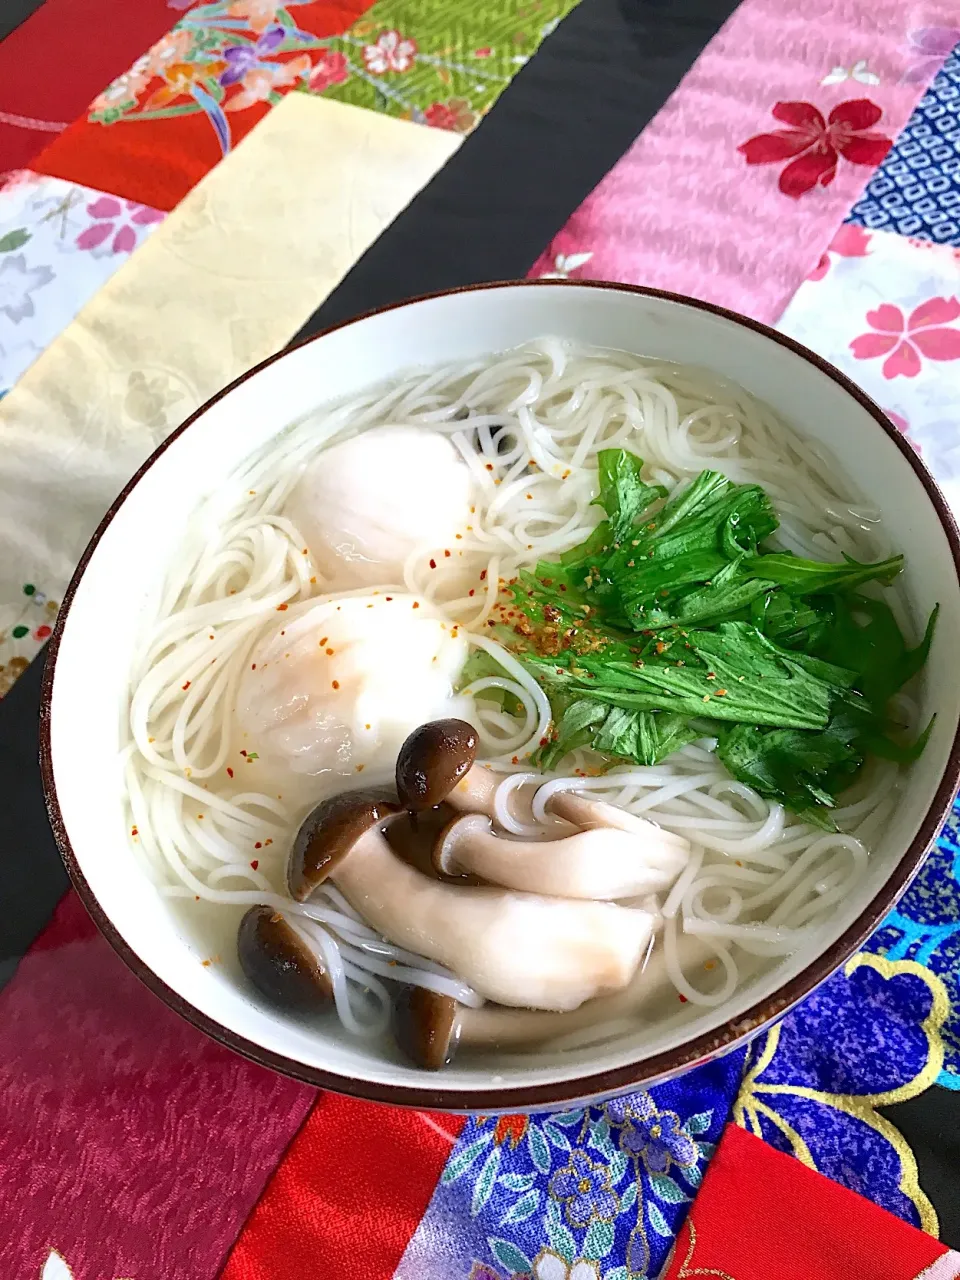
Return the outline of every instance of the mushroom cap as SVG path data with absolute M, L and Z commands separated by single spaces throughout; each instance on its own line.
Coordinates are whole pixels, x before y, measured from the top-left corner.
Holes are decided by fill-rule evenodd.
M 477 751 L 477 734 L 472 725 L 462 719 L 446 718 L 424 724 L 410 734 L 401 746 L 396 765 L 396 789 L 402 805 L 414 813 L 432 808 L 442 802 L 475 762 Z
M 457 1002 L 451 997 L 412 984 L 402 989 L 394 1003 L 393 1028 L 398 1048 L 416 1065 L 428 1070 L 438 1070 L 453 1060 L 460 1037 L 460 1022 Z
M 287 880 L 289 892 L 295 901 L 305 901 L 349 853 L 357 842 L 367 831 L 400 812 L 399 806 L 382 791 L 353 791 L 334 796 L 320 803 L 304 820 L 294 841 L 287 864 Z
M 327 971 L 320 958 L 301 938 L 282 915 L 266 904 L 250 907 L 241 920 L 237 937 L 238 957 L 244 974 L 261 993 L 280 1006 L 300 1012 L 310 1012 L 330 1003 L 333 997 L 333 987 Z
M 432 848 L 432 860 L 435 870 L 440 874 L 448 877 L 462 874 L 456 855 L 457 848 L 463 840 L 472 834 L 489 835 L 493 830 L 493 823 L 487 815 L 468 812 L 456 815 L 439 833 Z

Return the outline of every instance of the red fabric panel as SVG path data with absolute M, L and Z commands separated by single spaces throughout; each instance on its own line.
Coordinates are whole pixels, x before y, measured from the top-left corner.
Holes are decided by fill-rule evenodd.
M 201 114 L 157 121 L 129 119 L 110 125 L 88 122 L 85 113 L 35 160 L 32 167 L 42 173 L 70 180 L 169 212 L 223 156 L 208 119 Z M 370 6 L 374 0 L 319 0 L 292 10 L 299 27 L 319 37 L 344 33 Z M 266 103 L 229 114 L 234 147 L 260 121 L 270 108 Z M 104 5 L 111 0 L 97 0 Z
M 324 1093 L 273 1176 L 231 1254 L 220 1280 L 302 1280 L 310 1275 L 353 1280 L 389 1280 L 426 1209 L 465 1118 L 381 1106 Z
M 29 165 L 62 126 L 74 120 L 97 94 L 169 28 L 181 15 L 164 0 L 49 0 L 0 44 L 0 172 Z
M 316 1091 L 249 1062 L 203 1035 L 148 992 L 99 934 L 74 892 L 69 892 L 0 997 L 0 1234 L 1 1280 L 39 1280 L 51 1249 L 58 1250 L 76 1280 L 212 1280 L 317 1095 Z
M 943 1258 L 943 1270 L 937 1269 L 936 1280 L 948 1280 L 960 1275 L 960 1255 L 949 1255 L 946 1246 L 862 1197 L 837 1184 L 734 1125 L 728 1125 L 679 1239 L 663 1280 L 709 1275 L 731 1280 L 893 1280 L 914 1280 L 938 1258 Z

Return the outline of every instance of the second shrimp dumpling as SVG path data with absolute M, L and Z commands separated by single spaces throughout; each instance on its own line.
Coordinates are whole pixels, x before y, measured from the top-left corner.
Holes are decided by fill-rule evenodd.
M 239 685 L 235 716 L 238 747 L 256 754 L 258 785 L 264 786 L 268 778 L 279 780 L 287 797 L 305 790 L 314 799 L 343 788 L 348 779 L 360 786 L 392 778 L 397 752 L 408 734 L 427 719 L 470 712 L 469 700 L 454 695 L 453 689 L 467 655 L 467 642 L 462 631 L 431 610 L 427 602 L 403 593 L 379 594 L 321 599 L 265 637 L 255 648 Z

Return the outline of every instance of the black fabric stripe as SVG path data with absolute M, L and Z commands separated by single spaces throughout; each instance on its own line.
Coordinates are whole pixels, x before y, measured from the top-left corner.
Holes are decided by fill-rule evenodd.
M 523 276 L 567 219 L 668 98 L 692 63 L 736 6 L 736 0 L 581 0 L 506 90 L 489 115 L 442 170 L 360 260 L 297 336 L 302 337 L 363 311 L 419 293 L 476 282 Z M 0 864 L 4 868 L 3 897 L 6 909 L 0 912 L 0 986 L 9 977 L 23 952 L 48 921 L 67 884 L 46 820 L 36 752 L 42 654 L 0 705 Z
M 3 10 L 0 14 L 0 41 L 9 35 L 31 15 L 42 6 L 45 0 L 5 0 Z
M 0 903 L 0 987 L 10 978 L 19 959 L 50 918 L 54 907 L 68 886 L 68 879 L 47 820 L 39 766 L 39 706 L 44 654 L 39 655 L 0 704 L 0 854 Z
M 560 228 L 665 102 L 696 58 L 737 5 L 735 0 L 582 0 L 505 90 L 495 107 L 453 157 L 358 262 L 297 335 L 302 338 L 369 309 L 431 291 L 524 276 Z
M 918 1096 L 902 1103 L 880 1108 L 880 1112 L 898 1129 L 912 1150 L 917 1162 L 920 1187 L 930 1199 L 939 1217 L 941 1242 L 960 1251 L 960 1092 L 934 1086 Z

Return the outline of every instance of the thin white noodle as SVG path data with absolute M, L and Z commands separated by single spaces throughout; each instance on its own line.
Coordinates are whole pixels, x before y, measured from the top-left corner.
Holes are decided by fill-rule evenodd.
M 344 1025 L 362 1035 L 380 1034 L 387 1022 L 390 980 L 400 977 L 477 1002 L 455 975 L 380 938 L 330 883 L 308 904 L 291 904 L 284 891 L 283 863 L 299 816 L 287 801 L 257 789 L 257 771 L 235 764 L 229 713 L 251 650 L 284 605 L 291 635 L 328 578 L 310 557 L 283 507 L 303 469 L 326 445 L 372 426 L 393 423 L 428 427 L 449 437 L 476 480 L 475 506 L 450 555 L 420 546 L 406 559 L 402 586 L 384 584 L 376 590 L 412 591 L 458 625 L 497 668 L 468 687 L 484 761 L 507 778 L 495 792 L 495 818 L 508 834 L 535 838 L 556 829 L 546 807 L 557 791 L 573 790 L 617 805 L 692 840 L 693 853 L 663 902 L 663 945 L 672 982 L 691 1005 L 721 1005 L 755 963 L 739 968 L 734 954 L 770 961 L 814 939 L 866 871 L 867 849 L 896 804 L 896 765 L 872 763 L 834 812 L 841 834 L 825 835 L 729 777 L 716 755 L 716 739 L 705 736 L 654 767 L 623 766 L 592 776 L 605 762 L 578 747 L 547 776 L 531 769 L 530 758 L 551 731 L 551 706 L 541 686 L 492 633 L 512 624 L 505 590 L 520 573 L 581 543 L 598 524 L 596 454 L 617 444 L 643 456 L 650 479 L 676 490 L 706 466 L 768 490 L 782 521 L 770 544 L 832 561 L 875 558 L 888 552 L 876 513 L 819 446 L 802 438 L 741 388 L 711 373 L 616 352 L 591 351 L 548 338 L 499 357 L 416 374 L 308 416 L 259 449 L 197 511 L 145 628 L 133 666 L 122 761 L 133 848 L 166 896 L 241 907 L 260 903 L 290 914 L 321 950 L 332 972 L 336 1007 Z M 677 959 L 677 929 L 710 937 L 723 980 L 706 994 L 684 977 Z M 915 734 L 920 714 L 914 698 L 901 694 L 893 713 Z M 883 592 L 904 629 L 910 625 L 901 586 Z M 529 822 L 514 800 L 537 784 Z M 491 699 L 494 690 L 510 695 L 503 709 Z

